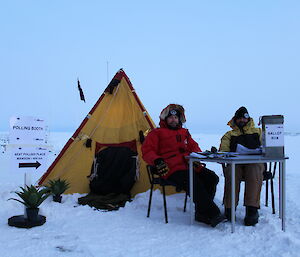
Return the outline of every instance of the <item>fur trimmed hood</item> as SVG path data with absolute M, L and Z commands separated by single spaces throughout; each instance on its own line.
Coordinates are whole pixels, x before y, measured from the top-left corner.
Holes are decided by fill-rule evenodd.
M 185 115 L 185 111 L 183 107 L 184 106 L 182 106 L 178 104 L 169 104 L 168 106 L 163 109 L 159 117 L 160 119 L 160 123 L 159 123 L 161 127 L 166 127 L 166 123 L 165 120 L 171 110 L 177 110 L 180 114 L 180 120 L 181 124 L 185 123 L 186 121 Z

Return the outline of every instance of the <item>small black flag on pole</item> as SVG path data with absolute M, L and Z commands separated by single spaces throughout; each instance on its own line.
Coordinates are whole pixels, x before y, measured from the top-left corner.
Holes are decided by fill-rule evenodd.
M 78 78 L 77 80 L 78 88 L 80 95 L 80 99 L 85 102 L 85 99 L 83 91 L 80 85 L 80 82 Z

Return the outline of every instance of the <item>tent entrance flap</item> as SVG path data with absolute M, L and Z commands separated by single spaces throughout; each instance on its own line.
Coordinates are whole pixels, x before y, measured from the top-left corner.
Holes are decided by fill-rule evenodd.
M 128 147 L 124 147 L 108 146 L 108 147 L 98 152 L 95 157 L 94 162 L 91 169 L 90 184 L 90 188 L 91 192 L 96 194 L 105 195 L 112 193 L 120 193 L 130 195 L 130 192 L 136 180 L 136 163 L 137 153 L 133 151 Z

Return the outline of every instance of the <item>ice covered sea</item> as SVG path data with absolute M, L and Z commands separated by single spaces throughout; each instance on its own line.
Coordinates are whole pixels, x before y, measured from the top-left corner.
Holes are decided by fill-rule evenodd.
M 223 223 L 214 228 L 199 223 L 191 226 L 189 222 L 189 207 L 186 213 L 182 211 L 184 194 L 171 195 L 167 198 L 169 218 L 169 223 L 165 225 L 162 204 L 162 197 L 159 191 L 155 191 L 150 218 L 146 218 L 149 191 L 136 196 L 134 200 L 116 212 L 99 212 L 85 206 L 78 206 L 77 200 L 81 195 L 77 194 L 64 196 L 62 204 L 54 203 L 49 197 L 41 206 L 41 213 L 47 217 L 47 221 L 43 226 L 30 229 L 20 229 L 8 226 L 6 221 L 9 217 L 23 213 L 23 208 L 18 202 L 6 200 L 15 196 L 13 192 L 23 185 L 23 174 L 18 174 L 10 171 L 10 158 L 9 151 L 0 151 L 0 252 L 2 257 L 70 256 L 75 257 L 103 256 L 108 257 L 193 257 L 199 256 L 238 257 L 244 256 L 287 257 L 300 257 L 300 202 L 298 198 L 300 194 L 299 157 L 298 150 L 300 143 L 300 136 L 297 134 L 285 136 L 285 152 L 288 157 L 286 181 L 287 191 L 287 211 L 286 232 L 281 232 L 281 224 L 278 215 L 278 201 L 276 197 L 276 215 L 272 214 L 271 207 L 264 207 L 264 199 L 265 185 L 261 195 L 260 222 L 254 227 L 243 227 L 244 208 L 241 201 L 238 207 L 237 214 L 236 232 L 232 235 L 230 223 Z M 49 163 L 53 160 L 72 133 L 50 133 L 49 143 L 53 146 Z M 218 146 L 220 135 L 200 134 L 194 134 L 193 136 L 203 150 L 210 149 L 211 145 Z M 207 164 L 212 169 L 219 175 L 220 179 L 216 196 L 216 203 L 223 209 L 222 200 L 224 180 L 221 169 L 218 165 Z M 278 175 L 275 179 L 276 196 L 278 196 Z M 42 174 L 34 174 L 32 180 L 35 181 Z

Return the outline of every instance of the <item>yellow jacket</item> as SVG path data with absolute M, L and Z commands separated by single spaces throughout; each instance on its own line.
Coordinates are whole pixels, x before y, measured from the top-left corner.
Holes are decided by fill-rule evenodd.
M 229 152 L 234 152 L 236 147 L 236 144 L 241 144 L 248 148 L 253 149 L 259 147 L 261 144 L 261 129 L 255 127 L 254 122 L 252 118 L 250 118 L 249 122 L 244 126 L 242 130 L 235 124 L 233 118 L 228 122 L 227 126 L 228 125 L 233 129 L 223 134 L 225 135 L 221 138 L 220 151 Z

